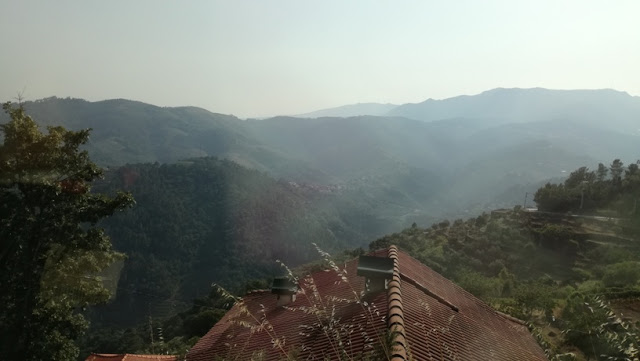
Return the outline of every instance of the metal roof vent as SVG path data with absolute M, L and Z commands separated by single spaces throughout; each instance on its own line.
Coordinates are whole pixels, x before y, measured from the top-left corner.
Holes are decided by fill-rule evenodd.
M 365 287 L 367 293 L 374 293 L 387 289 L 387 281 L 393 278 L 394 260 L 386 257 L 364 256 L 360 256 L 358 261 L 357 274 L 359 276 L 363 276 L 366 278 Z
M 295 301 L 296 295 L 299 288 L 297 284 L 289 279 L 288 277 L 283 276 L 281 277 L 275 277 L 271 289 L 271 293 L 277 295 L 277 306 L 283 306 Z

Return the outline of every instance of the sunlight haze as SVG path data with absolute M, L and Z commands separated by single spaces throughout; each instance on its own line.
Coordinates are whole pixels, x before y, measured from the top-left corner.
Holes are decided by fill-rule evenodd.
M 3 1 L 0 16 L 2 101 L 13 100 L 20 91 L 28 101 L 51 96 L 84 98 L 91 101 L 123 97 L 163 106 L 195 105 L 215 112 L 245 117 L 256 117 L 301 113 L 358 102 L 405 103 L 477 93 L 498 87 L 569 89 L 590 89 L 611 88 L 640 96 L 640 48 L 638 44 L 640 1 L 546 1 L 524 2 L 502 1 L 406 1 L 402 2 L 334 1 L 312 2 L 296 1 L 133 1 L 88 2 L 84 1 Z

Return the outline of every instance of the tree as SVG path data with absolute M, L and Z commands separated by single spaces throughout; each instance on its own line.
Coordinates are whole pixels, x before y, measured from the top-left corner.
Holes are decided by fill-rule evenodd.
M 42 133 L 32 118 L 27 116 L 22 105 L 15 107 L 10 103 L 4 103 L 3 108 L 10 118 L 9 122 L 0 126 L 4 141 L 0 145 L 0 283 L 3 287 L 0 297 L 0 360 L 75 360 L 79 353 L 74 341 L 88 324 L 79 311 L 86 306 L 106 301 L 110 296 L 98 276 L 99 272 L 123 256 L 113 250 L 110 240 L 96 224 L 100 220 L 131 205 L 134 201 L 129 194 L 119 193 L 113 197 L 89 192 L 91 183 L 102 176 L 102 170 L 89 160 L 88 152 L 78 149 L 88 141 L 89 130 L 69 131 L 61 127 L 48 127 L 47 134 Z
M 524 283 L 518 286 L 514 291 L 512 296 L 516 302 L 521 308 L 523 313 L 530 319 L 535 310 L 539 310 L 543 311 L 548 319 L 551 319 L 556 302 L 555 301 L 552 293 L 553 289 L 552 285 L 546 284 L 540 280 Z
M 602 182 L 605 181 L 606 178 L 609 170 L 604 164 L 600 163 L 599 162 L 597 172 L 596 170 L 597 180 L 598 182 Z
M 609 306 L 598 297 L 574 293 L 567 298 L 565 307 L 562 312 L 561 319 L 565 327 L 564 333 L 566 342 L 579 348 L 585 353 L 588 361 L 592 356 L 601 360 L 637 360 L 640 355 L 639 347 L 640 340 L 637 327 L 621 319 L 611 310 Z
M 570 188 L 576 188 L 581 186 L 583 182 L 587 182 L 592 178 L 591 173 L 587 167 L 581 167 L 575 171 L 571 172 L 569 176 L 564 183 L 565 187 Z
M 579 195 L 575 196 L 562 184 L 552 184 L 548 183 L 543 187 L 539 188 L 534 195 L 534 200 L 540 210 L 544 211 L 559 212 L 563 212 L 574 208 L 578 205 L 580 200 Z
M 612 179 L 613 183 L 616 185 L 620 185 L 622 175 L 624 170 L 623 165 L 623 163 L 619 160 L 621 159 L 616 159 L 611 163 L 610 168 L 610 172 Z
M 639 172 L 639 167 L 638 163 L 633 163 L 629 165 L 628 165 L 627 169 L 625 172 L 625 178 L 637 175 Z

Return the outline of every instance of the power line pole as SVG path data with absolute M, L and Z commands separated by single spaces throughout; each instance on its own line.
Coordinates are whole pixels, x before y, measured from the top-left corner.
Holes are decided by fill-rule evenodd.
M 526 208 L 526 203 L 528 195 L 528 192 L 525 192 L 525 196 L 523 204 L 523 209 Z

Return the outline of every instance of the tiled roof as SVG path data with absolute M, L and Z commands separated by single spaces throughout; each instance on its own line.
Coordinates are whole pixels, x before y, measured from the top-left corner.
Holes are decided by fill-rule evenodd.
M 105 354 L 93 353 L 87 357 L 86 361 L 176 361 L 178 357 L 171 355 L 149 355 L 127 354 Z
M 386 341 L 388 333 L 393 335 L 390 356 L 391 360 L 490 360 L 494 361 L 547 360 L 543 352 L 524 325 L 519 321 L 501 314 L 453 283 L 393 246 L 388 249 L 376 251 L 372 255 L 394 259 L 394 273 L 386 292 L 361 297 L 365 279 L 356 275 L 357 259 L 344 265 L 345 273 L 334 270 L 317 272 L 300 281 L 301 291 L 294 302 L 284 307 L 276 307 L 276 296 L 267 291 L 252 292 L 239 301 L 188 353 L 187 361 L 202 361 L 214 358 L 246 360 L 261 353 L 264 361 L 286 359 L 287 353 L 296 354 L 296 359 L 311 360 L 338 359 L 338 353 L 345 352 L 348 357 L 357 356 L 388 345 Z
M 510 317 L 506 317 L 458 286 L 405 253 L 399 252 L 399 260 L 402 283 L 402 300 L 404 311 L 404 321 L 410 354 L 417 360 L 475 360 L 479 361 L 548 360 L 532 336 L 525 325 Z

